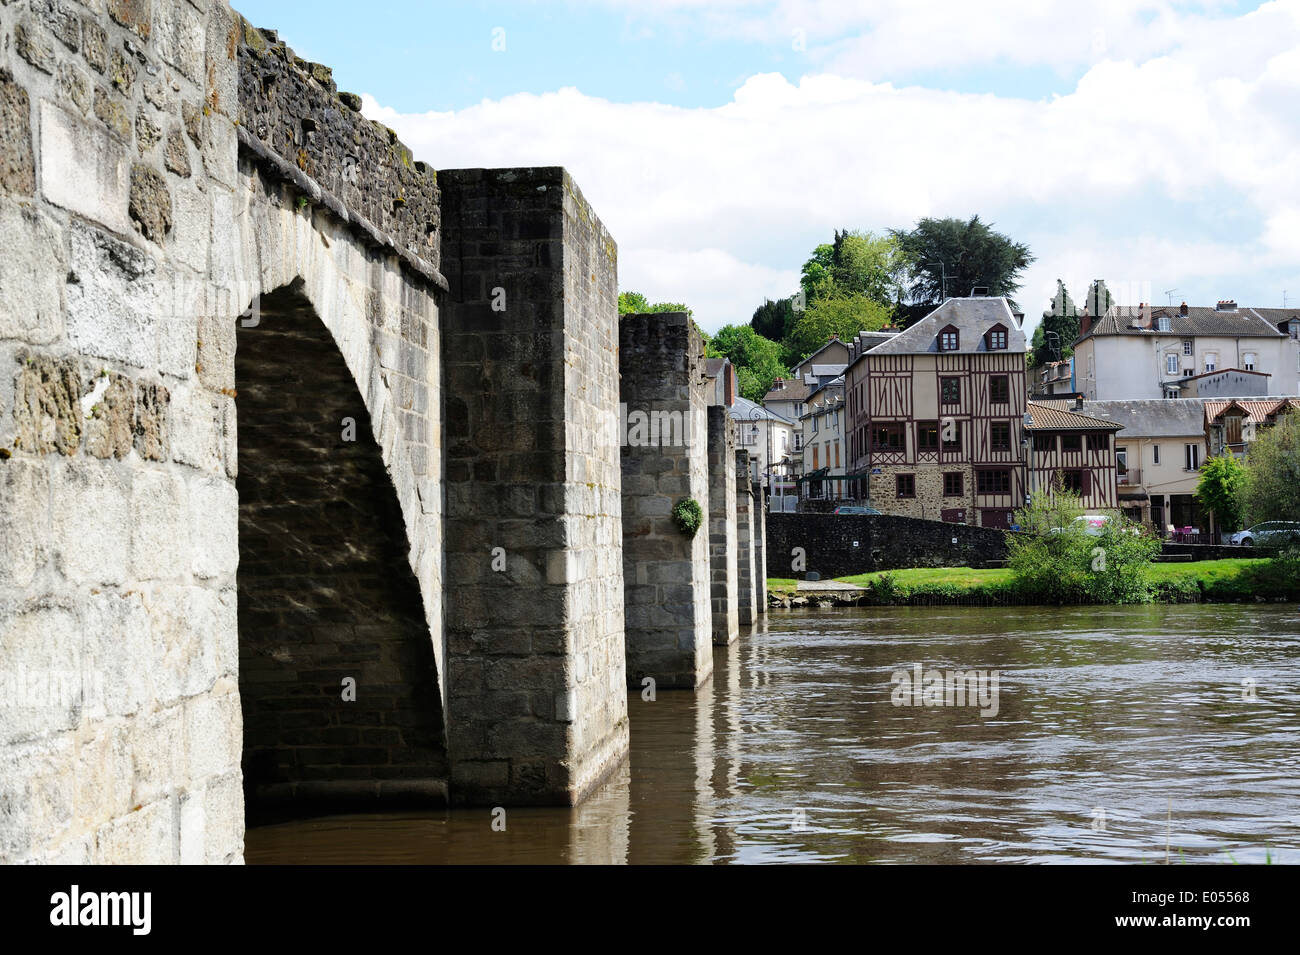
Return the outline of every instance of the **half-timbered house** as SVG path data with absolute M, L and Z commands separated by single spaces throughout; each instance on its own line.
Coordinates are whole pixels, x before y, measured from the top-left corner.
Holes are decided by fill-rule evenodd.
M 853 342 L 845 375 L 845 395 L 849 421 L 848 439 L 854 494 L 887 513 L 996 527 L 1009 527 L 1013 509 L 1022 505 L 1027 491 L 1022 443 L 1027 402 L 1025 353 L 1027 341 L 1017 317 L 1004 297 L 950 298 L 926 317 L 883 343 Z
M 1124 424 L 1070 410 L 1030 402 L 1026 421 L 1028 435 L 1026 460 L 1030 492 L 1063 489 L 1079 495 L 1082 506 L 1087 510 L 1117 509 L 1118 505 L 1118 479 L 1116 463 L 1115 434 L 1123 428 Z

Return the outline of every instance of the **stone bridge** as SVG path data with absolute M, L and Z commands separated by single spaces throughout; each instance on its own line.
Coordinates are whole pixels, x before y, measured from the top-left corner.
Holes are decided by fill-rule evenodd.
M 617 316 L 617 246 L 563 168 L 436 171 L 415 159 L 392 131 L 361 116 L 359 97 L 336 89 L 328 68 L 302 60 L 271 31 L 255 29 L 220 0 L 18 0 L 0 5 L 0 656 L 0 862 L 240 862 L 246 814 L 310 807 L 576 804 L 627 757 L 629 686 L 696 687 L 710 677 L 713 649 L 762 612 L 763 510 L 720 408 L 708 409 L 699 337 L 686 315 Z M 628 410 L 680 410 L 691 423 L 688 445 L 631 448 L 621 425 Z M 673 526 L 672 506 L 687 496 L 704 506 L 704 528 L 692 539 Z

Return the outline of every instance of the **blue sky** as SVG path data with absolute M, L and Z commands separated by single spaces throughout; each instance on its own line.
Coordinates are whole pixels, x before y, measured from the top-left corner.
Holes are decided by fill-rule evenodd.
M 1300 90 L 1300 0 L 1262 4 L 1156 0 L 971 4 L 937 0 L 660 0 L 463 3 L 375 3 L 360 16 L 355 3 L 243 2 L 235 6 L 257 25 L 276 28 L 298 54 L 330 65 L 341 88 L 365 95 L 367 113 L 391 125 L 433 166 L 566 164 L 620 244 L 620 284 L 660 299 L 688 301 L 707 330 L 746 319 L 762 298 L 791 292 L 802 260 L 833 229 L 907 227 L 922 215 L 980 215 L 1031 247 L 1038 257 L 1019 298 L 1030 315 L 1040 311 L 1061 276 L 1078 298 L 1094 276 L 1164 302 L 1166 289 L 1199 304 L 1230 296 L 1256 305 L 1300 301 L 1300 191 L 1293 163 L 1300 146 L 1292 111 Z

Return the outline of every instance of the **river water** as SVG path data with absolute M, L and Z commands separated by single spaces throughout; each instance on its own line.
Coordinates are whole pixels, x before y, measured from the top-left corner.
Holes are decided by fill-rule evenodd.
M 855 608 L 776 612 L 730 647 L 716 649 L 713 681 L 696 692 L 660 692 L 652 703 L 630 694 L 631 757 L 592 797 L 575 809 L 509 809 L 499 832 L 488 809 L 320 818 L 249 829 L 248 863 L 757 863 L 790 862 L 990 863 L 1157 862 L 1300 862 L 1300 613 L 1294 605 L 1182 605 L 1116 608 Z M 985 671 L 972 705 L 895 705 L 927 698 L 902 692 L 918 664 L 923 671 Z

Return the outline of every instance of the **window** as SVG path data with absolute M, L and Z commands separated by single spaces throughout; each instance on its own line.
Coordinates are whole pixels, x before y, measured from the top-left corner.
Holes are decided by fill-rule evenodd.
M 1007 347 L 1007 329 L 999 324 L 990 329 L 987 335 L 987 346 L 989 350 L 1005 350 Z
M 1009 394 L 1009 378 L 1005 375 L 993 376 L 989 379 L 989 384 L 990 402 L 996 404 L 1002 404 L 1009 403 L 1010 399 Z
M 959 349 L 959 335 L 958 331 L 955 327 L 950 325 L 941 330 L 939 337 L 940 350 L 945 351 L 954 351 Z
M 943 494 L 947 497 L 962 497 L 964 493 L 964 476 L 962 472 L 945 472 L 943 476 Z
M 1252 371 L 1256 368 L 1257 357 L 1255 353 L 1247 352 L 1243 356 L 1243 361 L 1245 370 Z
M 940 379 L 941 387 L 941 404 L 950 405 L 960 404 L 961 398 L 961 382 L 959 378 L 954 378 L 949 377 Z
M 1009 421 L 991 421 L 990 426 L 990 446 L 992 451 L 1009 451 L 1011 447 L 1011 425 Z
M 1109 445 L 1109 436 L 1104 434 L 1089 434 L 1087 437 L 1087 449 L 1090 451 L 1104 451 L 1108 449 Z
M 976 472 L 977 486 L 977 493 L 983 495 L 1010 494 L 1010 470 L 981 470 Z
M 1118 474 L 1122 477 L 1127 474 L 1127 447 L 1117 447 L 1115 452 L 1116 456 L 1116 469 Z
M 1063 490 L 1078 494 L 1085 494 L 1085 472 L 1078 469 L 1064 470 L 1060 474 L 1060 486 Z
M 1082 450 L 1082 436 L 1078 434 L 1063 434 L 1061 437 L 1061 448 L 1062 452 L 1078 452 Z
M 1185 470 L 1190 471 L 1195 471 L 1199 470 L 1200 460 L 1200 446 L 1196 444 L 1187 444 L 1185 447 Z
M 1168 317 L 1161 316 L 1157 318 L 1157 331 L 1166 332 L 1170 331 L 1170 321 Z
M 1177 375 L 1179 368 L 1179 357 L 1175 354 L 1168 354 L 1166 357 L 1166 374 L 1173 375 Z
M 1182 344 L 1182 354 L 1185 356 L 1189 356 L 1193 355 L 1193 341 L 1184 341 Z
M 1291 339 L 1300 340 L 1300 322 L 1291 322 L 1289 328 Z
M 819 470 L 819 451 L 818 447 L 814 446 L 812 448 L 812 470 Z
M 1212 372 L 1216 370 L 1217 366 L 1217 352 L 1206 352 L 1204 359 L 1204 372 Z
M 1152 449 L 1153 451 L 1153 465 L 1160 465 L 1160 445 L 1153 445 Z
M 834 467 L 838 469 L 840 466 L 840 448 L 839 443 L 837 440 L 834 444 L 834 454 L 835 462 Z
M 811 428 L 813 434 L 818 433 L 818 417 L 815 413 L 811 418 L 812 430 Z
M 898 474 L 896 477 L 896 496 L 900 498 L 911 498 L 915 497 L 915 476 L 911 474 Z
M 946 419 L 944 429 L 941 433 L 942 440 L 941 445 L 943 451 L 948 452 L 960 451 L 962 447 L 962 429 L 960 423 L 951 419 Z
M 901 451 L 905 448 L 904 433 L 904 424 L 896 422 L 878 423 L 872 426 L 872 449 L 883 451 Z
M 922 421 L 917 423 L 917 451 L 922 452 L 933 452 L 939 449 L 939 430 L 937 421 Z
M 1056 439 L 1055 435 L 1045 434 L 1035 434 L 1033 437 L 1033 448 L 1035 452 L 1051 452 L 1056 450 Z

